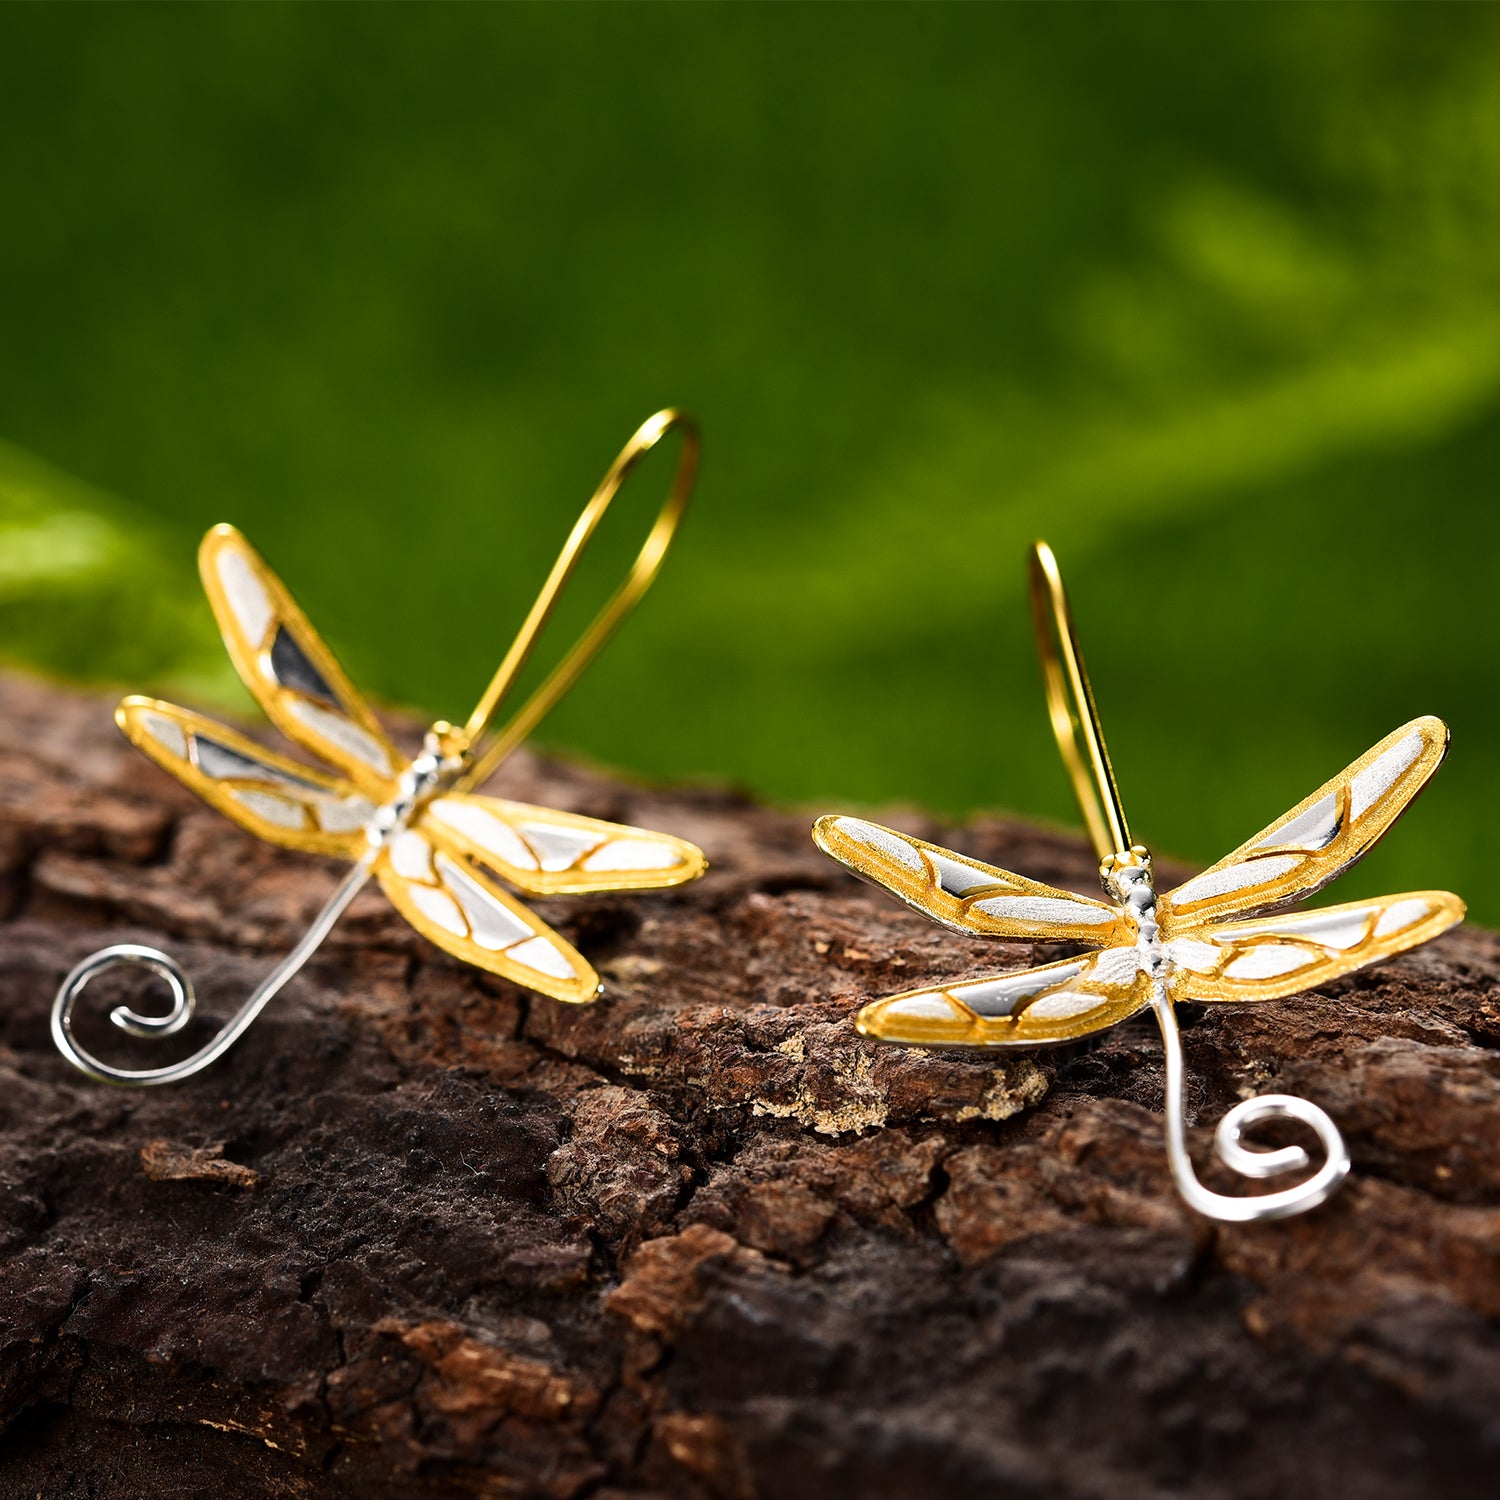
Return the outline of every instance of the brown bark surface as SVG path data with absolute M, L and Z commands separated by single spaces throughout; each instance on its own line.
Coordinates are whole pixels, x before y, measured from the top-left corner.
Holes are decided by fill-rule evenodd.
M 1500 946 L 1469 928 L 1414 954 L 1289 1002 L 1184 1015 L 1200 1164 L 1215 1120 L 1243 1093 L 1287 1089 L 1323 1102 L 1346 1131 L 1356 1167 L 1343 1194 L 1305 1218 L 1257 1227 L 1210 1226 L 1179 1204 L 1162 1154 L 1160 1043 L 1142 1019 L 1069 1056 L 961 1057 L 882 1048 L 857 1037 L 849 1018 L 861 1000 L 920 982 L 1042 961 L 1058 951 L 957 939 L 844 875 L 810 845 L 807 822 L 717 791 L 651 791 L 521 753 L 497 778 L 504 794 L 686 835 L 709 851 L 711 874 L 683 892 L 538 903 L 606 976 L 607 998 L 577 1009 L 535 998 L 450 960 L 409 930 L 375 891 L 363 894 L 315 961 L 220 1065 L 183 1087 L 127 1092 L 90 1083 L 59 1058 L 47 1034 L 50 1000 L 65 969 L 104 941 L 146 941 L 180 954 L 210 1016 L 224 1016 L 297 936 L 336 878 L 330 863 L 269 849 L 196 802 L 117 737 L 105 702 L 10 678 L 0 698 L 0 1496 L 123 1497 L 791 1497 L 1491 1496 L 1500 1453 Z M 907 817 L 902 825 L 1035 877 L 1091 891 L 1093 862 L 1078 840 L 999 820 L 955 831 Z M 88 1039 L 123 1060 L 162 1054 L 112 1031 L 91 992 Z

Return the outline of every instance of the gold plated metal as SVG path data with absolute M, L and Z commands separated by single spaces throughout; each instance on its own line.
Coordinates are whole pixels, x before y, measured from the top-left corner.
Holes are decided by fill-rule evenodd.
M 525 621 L 462 732 L 468 746 L 478 746 L 488 726 L 528 658 L 593 533 L 629 475 L 666 434 L 676 429 L 683 440 L 671 489 L 628 574 L 581 637 L 512 720 L 487 746 L 475 752 L 460 786 L 481 785 L 562 698 L 652 585 L 692 496 L 702 445 L 696 420 L 682 411 L 666 408 L 643 423 L 621 451 L 576 522 Z
M 53 1007 L 52 1029 L 57 1046 L 79 1069 L 102 1081 L 140 1085 L 182 1080 L 220 1057 L 312 953 L 360 888 L 373 876 L 410 923 L 447 953 L 556 1000 L 591 1002 L 602 988 L 588 962 L 513 895 L 543 896 L 665 888 L 696 879 L 707 867 L 700 849 L 671 836 L 472 793 L 556 704 L 651 586 L 690 498 L 700 453 L 696 424 L 680 411 L 654 415 L 633 434 L 583 511 L 493 680 L 462 731 L 441 721 L 428 730 L 421 753 L 411 760 L 398 750 L 275 574 L 232 526 L 214 527 L 199 549 L 203 584 L 234 665 L 274 725 L 329 769 L 315 769 L 202 717 L 159 700 L 132 695 L 121 702 L 115 718 L 130 741 L 233 821 L 276 845 L 350 860 L 353 866 L 301 942 L 203 1048 L 179 1063 L 152 1069 L 115 1068 L 84 1050 L 73 1030 L 73 1005 L 89 980 L 119 963 L 142 965 L 168 983 L 173 1005 L 165 1016 L 142 1015 L 122 1006 L 110 1013 L 114 1024 L 138 1038 L 173 1035 L 190 1020 L 195 1001 L 191 984 L 174 959 L 156 950 L 126 944 L 89 956 L 65 979 Z M 671 489 L 626 577 L 573 646 L 504 728 L 487 739 L 490 722 L 517 678 L 606 510 L 643 457 L 674 429 L 684 440 Z
M 1440 719 L 1423 717 L 1399 728 L 1281 818 L 1211 868 L 1158 898 L 1148 849 L 1132 843 L 1056 559 L 1043 542 L 1031 557 L 1032 604 L 1051 723 L 1096 851 L 1108 902 L 1057 890 L 861 819 L 824 816 L 814 826 L 814 839 L 830 856 L 955 932 L 1034 942 L 1068 942 L 1094 951 L 1036 968 L 918 989 L 870 1003 L 856 1017 L 860 1032 L 881 1040 L 915 1045 L 1020 1048 L 1066 1043 L 1107 1028 L 1149 1007 L 1162 1031 L 1166 1069 L 1169 1162 L 1183 1198 L 1205 1215 L 1234 1222 L 1281 1217 L 1313 1207 L 1337 1188 L 1349 1166 L 1341 1135 L 1324 1110 L 1284 1094 L 1245 1100 L 1222 1120 L 1214 1143 L 1221 1160 L 1243 1176 L 1261 1178 L 1309 1167 L 1311 1158 L 1298 1146 L 1268 1152 L 1241 1144 L 1242 1131 L 1268 1119 L 1296 1119 L 1318 1134 L 1324 1160 L 1309 1178 L 1291 1187 L 1253 1197 L 1226 1196 L 1203 1188 L 1186 1152 L 1181 1048 L 1173 1006 L 1180 1001 L 1236 1002 L 1287 997 L 1425 942 L 1463 919 L 1464 903 L 1448 892 L 1422 891 L 1288 915 L 1277 910 L 1318 891 L 1369 851 L 1426 783 L 1446 753 L 1449 733 Z
M 1046 542 L 1037 542 L 1030 557 L 1030 597 L 1049 713 L 1056 739 L 1097 856 L 1102 859 L 1115 850 L 1128 849 L 1132 843 L 1088 678 L 1084 669 L 1072 614 L 1055 556 Z

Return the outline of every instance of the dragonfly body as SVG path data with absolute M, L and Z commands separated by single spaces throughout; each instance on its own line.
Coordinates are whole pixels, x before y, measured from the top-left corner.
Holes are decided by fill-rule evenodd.
M 1104 862 L 1101 873 L 1106 890 L 1119 902 L 1121 919 L 1126 928 L 1134 931 L 1134 951 L 1138 970 L 1164 995 L 1173 964 L 1170 948 L 1162 939 L 1149 852 L 1136 845 L 1131 851 L 1114 856 Z
M 440 721 L 425 735 L 423 751 L 397 776 L 395 795 L 377 808 L 365 829 L 366 839 L 372 851 L 379 851 L 406 829 L 429 801 L 451 787 L 463 769 L 463 758 L 443 753 L 443 738 L 449 727 Z

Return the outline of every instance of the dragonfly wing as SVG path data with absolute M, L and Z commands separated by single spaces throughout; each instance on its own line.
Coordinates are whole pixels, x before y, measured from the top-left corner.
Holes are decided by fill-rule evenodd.
M 220 524 L 209 531 L 200 547 L 199 564 L 204 586 L 234 666 L 273 723 L 286 735 L 373 791 L 399 773 L 405 762 L 279 579 L 235 528 Z
M 1391 734 L 1286 815 L 1206 871 L 1183 884 L 1161 900 L 1162 918 L 1181 929 L 1279 907 L 1318 891 L 1361 857 L 1388 829 L 1436 770 L 1447 750 L 1449 732 L 1442 720 L 1430 716 L 1413 720 Z
M 1271 999 L 1295 994 L 1432 939 L 1464 918 L 1465 904 L 1451 893 L 1426 890 L 1297 913 L 1256 918 L 1198 930 L 1190 936 L 1168 940 L 1167 950 L 1173 964 L 1173 998 L 1224 1001 Z
M 358 858 L 367 848 L 364 830 L 376 806 L 357 786 L 268 751 L 251 740 L 208 719 L 159 700 L 134 696 L 125 698 L 115 712 L 118 725 L 131 742 L 223 814 L 269 842 L 310 852 Z
M 429 803 L 421 823 L 424 833 L 439 847 L 487 866 L 520 891 L 536 896 L 670 887 L 695 879 L 707 869 L 706 859 L 696 846 L 671 836 L 558 811 L 486 797 L 450 794 Z
M 888 890 L 922 914 L 958 932 L 1033 941 L 1070 941 L 1105 947 L 1129 938 L 1117 907 L 1074 895 L 977 862 L 897 831 L 851 817 L 825 816 L 815 823 L 812 836 L 819 847 L 857 875 Z
M 992 978 L 959 981 L 899 994 L 864 1006 L 855 1020 L 860 1033 L 886 1041 L 929 1046 L 999 1047 L 1036 1047 L 1066 1042 L 1115 1025 L 1141 1009 L 1149 999 L 1149 979 L 1141 972 L 1134 947 L 1110 947 L 1100 952 Z
M 389 843 L 376 869 L 381 885 L 398 910 L 423 935 L 452 955 L 522 986 L 563 1002 L 582 1003 L 594 1000 L 601 990 L 600 980 L 589 964 L 565 941 L 516 900 L 491 882 L 471 861 L 435 846 L 417 829 L 405 829 Z

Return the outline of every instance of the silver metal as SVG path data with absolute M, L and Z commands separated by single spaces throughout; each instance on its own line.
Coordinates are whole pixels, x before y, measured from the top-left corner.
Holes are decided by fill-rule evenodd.
M 1321 1204 L 1338 1188 L 1351 1167 L 1348 1152 L 1338 1127 L 1324 1110 L 1307 1100 L 1284 1094 L 1256 1096 L 1233 1107 L 1220 1122 L 1215 1134 L 1215 1152 L 1223 1163 L 1240 1176 L 1262 1180 L 1307 1168 L 1312 1160 L 1299 1145 L 1267 1150 L 1243 1144 L 1243 1131 L 1272 1119 L 1293 1119 L 1310 1127 L 1318 1135 L 1325 1157 L 1323 1164 L 1307 1181 L 1274 1193 L 1249 1197 L 1223 1196 L 1204 1187 L 1196 1177 L 1186 1145 L 1183 1055 L 1175 1011 L 1166 986 L 1175 961 L 1160 939 L 1149 852 L 1138 846 L 1108 857 L 1100 868 L 1105 883 L 1137 930 L 1137 965 L 1152 981 L 1152 1005 L 1163 1039 L 1166 1068 L 1165 1110 L 1169 1164 L 1181 1196 L 1200 1214 L 1226 1222 L 1255 1222 L 1292 1216 Z
M 438 734 L 430 729 L 425 736 L 423 751 L 398 775 L 396 797 L 376 810 L 366 827 L 366 839 L 372 851 L 377 851 L 406 828 L 419 808 L 434 795 L 449 788 L 463 767 L 462 758 L 442 755 Z
M 296 946 L 257 987 L 235 1015 L 203 1048 L 176 1063 L 152 1069 L 120 1069 L 98 1059 L 78 1042 L 73 1031 L 73 1011 L 79 995 L 97 974 L 126 963 L 148 968 L 166 982 L 172 994 L 172 1006 L 165 1016 L 144 1016 L 122 1005 L 110 1012 L 111 1023 L 133 1036 L 150 1039 L 168 1037 L 182 1030 L 193 1016 L 197 998 L 191 981 L 176 960 L 157 949 L 131 944 L 109 946 L 85 958 L 64 979 L 54 1003 L 50 1027 L 57 1047 L 75 1067 L 98 1081 L 127 1086 L 150 1086 L 183 1081 L 211 1065 L 235 1043 L 274 996 L 306 964 L 373 871 L 376 853 L 373 849 L 350 870 Z
M 1186 1146 L 1183 1053 L 1175 1012 L 1161 980 L 1156 982 L 1151 1003 L 1162 1035 L 1166 1069 L 1165 1111 L 1168 1158 L 1174 1180 L 1184 1200 L 1199 1213 L 1224 1222 L 1249 1223 L 1290 1217 L 1321 1204 L 1336 1191 L 1351 1168 L 1349 1154 L 1337 1126 L 1325 1111 L 1308 1100 L 1284 1094 L 1255 1096 L 1233 1107 L 1220 1122 L 1215 1133 L 1215 1152 L 1223 1163 L 1241 1176 L 1264 1179 L 1310 1166 L 1309 1154 L 1297 1145 L 1266 1151 L 1241 1144 L 1243 1130 L 1272 1119 L 1292 1119 L 1307 1125 L 1317 1134 L 1325 1156 L 1322 1166 L 1305 1182 L 1265 1195 L 1240 1197 L 1218 1194 L 1204 1187 L 1196 1177 Z

